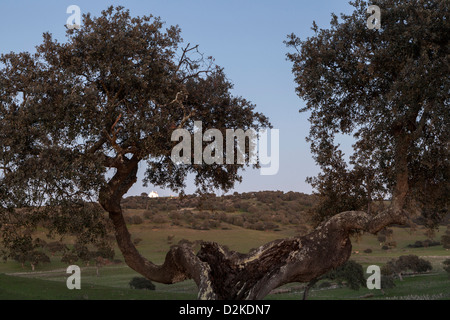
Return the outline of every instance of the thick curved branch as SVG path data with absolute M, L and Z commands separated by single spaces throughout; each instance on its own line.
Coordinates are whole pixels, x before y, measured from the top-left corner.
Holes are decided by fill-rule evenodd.
M 227 250 L 223 247 L 215 243 L 204 243 L 198 255 L 202 261 L 207 262 L 211 267 L 211 278 L 214 290 L 220 299 L 262 299 L 274 289 L 284 284 L 292 282 L 308 282 L 346 262 L 351 254 L 351 242 L 349 238 L 354 231 L 362 231 L 374 233 L 391 224 L 404 224 L 407 220 L 403 212 L 397 213 L 387 210 L 374 217 L 362 211 L 350 211 L 339 214 L 331 218 L 306 236 L 273 241 L 262 246 L 246 255 Z
M 262 299 L 274 289 L 282 285 L 293 282 L 308 282 L 345 263 L 350 257 L 352 248 L 350 237 L 355 231 L 375 233 L 389 225 L 406 223 L 407 217 L 402 210 L 397 210 L 392 206 L 374 217 L 362 211 L 346 211 L 332 217 L 305 236 L 272 241 L 246 254 L 231 251 L 216 243 L 204 241 L 197 255 L 188 244 L 182 244 L 171 247 L 162 265 L 156 265 L 141 256 L 132 241 L 125 222 L 120 205 L 120 199 L 136 181 L 138 159 L 121 166 L 101 194 L 101 204 L 107 210 L 115 228 L 117 242 L 128 266 L 152 281 L 169 284 L 192 278 L 199 287 L 199 299 Z
M 201 261 L 195 254 L 191 246 L 187 244 L 183 244 L 172 246 L 166 256 L 163 265 L 156 265 L 141 256 L 132 241 L 122 214 L 109 214 L 115 228 L 117 242 L 128 266 L 152 281 L 167 284 L 171 284 L 183 281 L 189 279 L 193 279 L 199 288 L 199 298 L 210 300 L 216 299 L 216 295 L 211 288 L 210 275 L 210 269 L 209 265 Z
M 162 265 L 156 265 L 144 258 L 138 251 L 133 243 L 125 222 L 120 204 L 122 197 L 137 180 L 138 158 L 133 158 L 120 167 L 105 187 L 101 190 L 100 194 L 99 201 L 103 208 L 107 211 L 115 229 L 115 234 L 118 245 L 128 266 L 149 279 L 157 282 L 169 284 L 178 282 L 193 278 L 199 288 L 199 296 L 203 299 L 216 299 L 215 293 L 211 290 L 210 273 L 210 267 L 196 256 L 191 247 L 185 244 L 172 247 L 166 256 L 165 261 Z
M 375 234 L 384 228 L 391 225 L 396 224 L 402 225 L 407 224 L 409 220 L 406 212 L 402 210 L 395 210 L 391 206 L 376 215 L 372 216 L 363 211 L 351 211 L 343 212 L 333 217 L 324 223 L 325 226 L 333 222 L 337 223 L 337 227 L 348 232 L 357 231 L 361 231 Z M 318 229 L 323 228 L 320 225 Z

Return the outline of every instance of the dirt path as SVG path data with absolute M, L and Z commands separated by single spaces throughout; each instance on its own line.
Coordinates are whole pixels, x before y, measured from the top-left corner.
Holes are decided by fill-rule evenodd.
M 6 275 L 15 276 L 29 276 L 27 275 L 34 276 L 39 275 L 44 276 L 49 275 L 49 276 L 56 273 L 61 273 L 66 274 L 66 269 L 54 269 L 56 270 L 38 271 L 21 272 L 5 273 Z
M 19 272 L 5 273 L 6 275 L 15 276 L 21 276 L 28 277 L 26 276 L 34 277 L 38 276 L 40 277 L 53 276 L 58 274 L 58 272 L 62 276 L 67 276 L 67 269 L 62 268 L 60 269 L 49 270 L 43 271 L 35 271 Z M 95 266 L 87 266 L 83 267 L 80 267 L 82 271 L 91 270 L 96 270 Z M 123 266 L 109 266 L 106 268 L 126 268 L 129 266 L 125 266 L 121 265 Z

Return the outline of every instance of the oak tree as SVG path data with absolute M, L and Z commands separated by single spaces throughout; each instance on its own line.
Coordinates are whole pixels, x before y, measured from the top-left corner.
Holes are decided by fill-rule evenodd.
M 304 40 L 291 33 L 286 43 L 293 51 L 287 55 L 293 66 L 293 72 L 297 86 L 296 91 L 307 105 L 299 111 L 310 113 L 311 130 L 308 137 L 314 157 L 322 172 L 316 177 L 308 178 L 320 198 L 315 217 L 319 223 L 344 210 L 363 210 L 354 216 L 361 221 L 355 224 L 356 229 L 374 233 L 391 224 L 405 224 L 417 215 L 422 215 L 430 226 L 434 226 L 448 213 L 449 175 L 449 123 L 450 119 L 449 36 L 449 2 L 444 0 L 428 1 L 379 0 L 370 2 L 357 0 L 350 3 L 356 8 L 351 14 L 333 15 L 328 29 L 321 29 L 314 23 L 312 29 L 314 35 Z M 377 5 L 381 10 L 381 29 L 371 29 L 367 27 L 369 5 Z M 347 162 L 338 142 L 341 136 L 353 137 L 353 152 Z M 386 198 L 390 198 L 390 204 L 372 211 L 373 206 Z
M 363 168 L 372 168 L 373 176 L 362 176 L 374 191 L 380 185 L 392 192 L 392 203 L 388 209 L 374 215 L 349 208 L 326 219 L 307 235 L 273 241 L 244 254 L 232 251 L 214 242 L 203 242 L 197 252 L 186 242 L 172 246 L 161 265 L 154 264 L 139 253 L 132 241 L 123 217 L 121 199 L 137 180 L 138 165 L 146 165 L 145 182 L 177 190 L 183 189 L 188 173 L 193 173 L 200 189 L 216 188 L 229 189 L 240 179 L 239 171 L 243 165 L 178 164 L 171 161 L 170 156 L 174 143 L 170 138 L 174 128 L 186 128 L 193 133 L 195 120 L 203 121 L 203 128 L 225 128 L 258 129 L 269 125 L 267 117 L 254 111 L 254 105 L 242 98 L 231 95 L 232 86 L 222 70 L 198 52 L 198 46 L 182 45 L 179 27 L 171 27 L 163 31 L 161 21 L 153 16 L 132 18 L 122 7 L 106 9 L 98 19 L 85 14 L 82 28 L 69 30 L 67 42 L 59 43 L 46 33 L 35 55 L 24 53 L 2 55 L 0 77 L 0 165 L 2 174 L 0 188 L 1 227 L 9 232 L 2 233 L 4 241 L 17 237 L 14 229 L 35 227 L 43 220 L 52 220 L 51 229 L 57 233 L 71 233 L 96 242 L 108 235 L 108 225 L 103 219 L 103 211 L 107 212 L 119 247 L 128 265 L 149 280 L 169 284 L 192 278 L 199 287 L 199 299 L 262 299 L 273 289 L 290 282 L 309 282 L 348 261 L 352 249 L 350 235 L 357 230 L 375 233 L 391 223 L 405 223 L 409 215 L 406 204 L 414 200 L 427 205 L 430 199 L 420 192 L 425 188 L 437 201 L 431 202 L 441 208 L 445 200 L 440 192 L 448 168 L 446 147 L 448 112 L 448 64 L 447 58 L 448 33 L 447 4 L 443 1 L 408 3 L 388 1 L 379 2 L 384 9 L 382 30 L 364 29 L 367 17 L 363 4 L 357 1 L 355 12 L 340 22 L 333 18 L 331 30 L 318 30 L 316 35 L 303 42 L 292 35 L 289 44 L 299 50 L 298 54 L 291 54 L 300 96 L 306 99 L 312 114 L 311 140 L 320 166 L 327 166 L 326 159 L 333 154 L 333 136 L 339 132 L 350 133 L 356 130 L 360 139 L 356 145 L 355 162 Z M 425 90 L 418 90 L 423 83 L 427 84 Z

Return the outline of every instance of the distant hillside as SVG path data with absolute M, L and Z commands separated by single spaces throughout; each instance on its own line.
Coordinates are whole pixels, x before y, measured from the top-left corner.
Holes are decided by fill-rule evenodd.
M 298 192 L 266 191 L 235 193 L 231 195 L 219 196 L 213 194 L 201 195 L 185 195 L 181 197 L 170 197 L 150 198 L 144 195 L 127 197 L 121 201 L 126 213 L 135 210 L 142 210 L 142 218 L 146 218 L 156 223 L 171 223 L 175 225 L 190 227 L 203 230 L 220 227 L 220 221 L 254 230 L 276 230 L 281 226 L 296 225 L 302 234 L 309 227 L 309 223 L 314 207 L 317 202 L 317 196 Z M 414 219 L 415 224 L 423 226 L 427 224 L 426 219 L 420 216 Z M 447 226 L 450 222 L 450 213 L 439 224 Z M 126 218 L 128 223 L 134 223 L 129 214 Z
M 185 226 L 204 230 L 212 228 L 218 228 L 222 222 L 250 229 L 261 230 L 276 230 L 282 226 L 290 225 L 301 226 L 306 230 L 311 209 L 315 201 L 315 196 L 297 192 L 267 191 L 259 191 L 261 192 L 236 193 L 219 197 L 213 194 L 203 195 L 187 195 L 175 198 L 166 197 L 150 198 L 143 196 L 134 196 L 125 198 L 121 203 L 125 211 L 130 213 L 136 210 L 143 210 L 143 217 L 154 222 L 170 222 L 175 225 Z M 133 218 L 129 214 L 126 222 L 133 223 Z

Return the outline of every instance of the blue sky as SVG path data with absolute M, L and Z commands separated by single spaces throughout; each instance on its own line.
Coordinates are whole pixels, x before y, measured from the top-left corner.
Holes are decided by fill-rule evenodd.
M 305 181 L 306 177 L 316 175 L 319 171 L 311 156 L 308 145 L 305 140 L 309 130 L 308 115 L 297 111 L 305 104 L 296 95 L 291 66 L 285 57 L 288 50 L 283 43 L 287 35 L 293 32 L 304 39 L 312 34 L 311 27 L 314 20 L 321 27 L 328 27 L 331 13 L 347 13 L 353 10 L 346 0 L 320 0 L 314 1 L 292 0 L 271 1 L 259 0 L 162 0 L 92 1 L 78 0 L 64 1 L 60 0 L 44 1 L 0 0 L 0 53 L 27 51 L 33 52 L 35 46 L 42 42 L 42 33 L 47 31 L 63 43 L 65 39 L 65 24 L 68 17 L 66 10 L 69 5 L 78 5 L 83 13 L 89 12 L 94 16 L 99 15 L 101 11 L 111 5 L 123 5 L 135 16 L 149 15 L 160 16 L 167 26 L 178 24 L 182 31 L 182 37 L 186 43 L 198 44 L 201 51 L 214 57 L 216 63 L 224 68 L 227 75 L 234 84 L 234 94 L 244 97 L 257 105 L 257 110 L 268 116 L 275 129 L 280 129 L 280 167 L 277 175 L 269 176 L 261 176 L 258 170 L 247 169 L 243 174 L 243 182 L 236 185 L 233 191 L 242 192 L 269 190 L 294 191 L 311 193 L 312 189 Z M 174 194 L 169 190 L 163 190 L 150 186 L 144 189 L 140 179 L 127 195 L 133 195 L 154 190 L 161 195 Z M 190 193 L 196 190 L 189 180 L 186 192 Z

